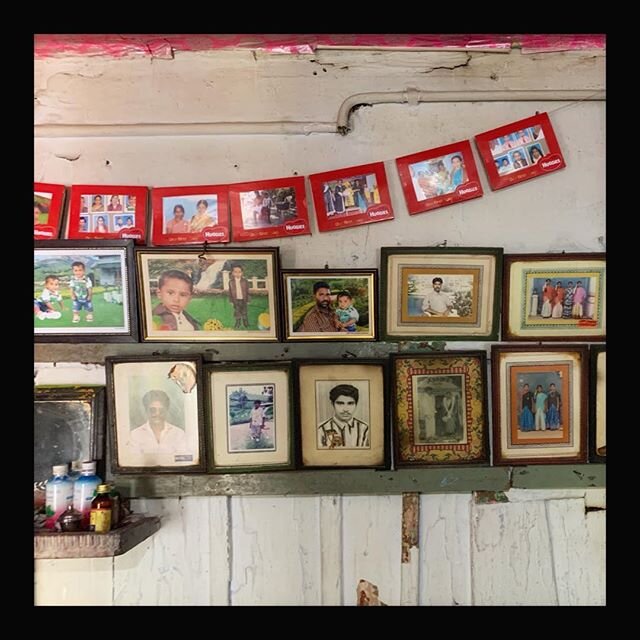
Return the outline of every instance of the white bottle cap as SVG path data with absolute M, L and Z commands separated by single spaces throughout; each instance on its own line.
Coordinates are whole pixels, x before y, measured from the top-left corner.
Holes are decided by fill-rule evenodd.
M 95 473 L 97 467 L 97 463 L 94 461 L 86 461 L 82 463 L 82 471 L 84 472 L 89 471 L 93 473 Z
M 68 471 L 68 466 L 67 464 L 64 464 L 60 465 L 54 465 L 53 468 L 53 475 L 56 476 L 62 476 L 67 475 Z

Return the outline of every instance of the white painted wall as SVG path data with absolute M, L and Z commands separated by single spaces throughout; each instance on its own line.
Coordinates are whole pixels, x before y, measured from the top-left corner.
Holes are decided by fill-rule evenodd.
M 92 183 L 163 186 L 234 182 L 307 174 L 374 161 L 386 161 L 396 220 L 320 235 L 312 219 L 313 236 L 251 244 L 281 247 L 282 267 L 378 267 L 380 246 L 448 244 L 466 246 L 503 246 L 507 252 L 604 251 L 604 102 L 472 102 L 380 106 L 360 109 L 352 118 L 353 131 L 347 137 L 311 131 L 328 129 L 344 99 L 358 92 L 418 90 L 424 91 L 585 90 L 596 92 L 604 88 L 604 54 L 592 51 L 529 55 L 452 52 L 369 52 L 324 50 L 312 56 L 281 56 L 239 51 L 176 54 L 175 60 L 79 58 L 53 58 L 35 62 L 35 180 L 65 184 Z M 410 569 L 400 564 L 401 504 L 400 496 L 195 498 L 136 501 L 136 510 L 163 515 L 162 530 L 135 549 L 116 559 L 37 561 L 35 599 L 38 604 L 355 604 L 356 584 L 362 577 L 378 585 L 381 599 L 388 604 L 604 604 L 604 511 L 585 512 L 585 505 L 603 502 L 603 491 L 511 492 L 508 504 L 476 505 L 470 495 L 422 495 L 420 544 Z M 493 193 L 480 170 L 485 197 L 425 214 L 408 217 L 393 161 L 395 157 L 457 141 L 508 122 L 548 110 L 568 166 L 565 170 Z M 134 129 L 128 137 L 110 137 L 109 124 L 211 123 L 219 134 L 146 136 Z M 58 125 L 104 125 L 104 137 L 60 138 Z M 287 127 L 311 132 L 304 136 L 254 132 Z

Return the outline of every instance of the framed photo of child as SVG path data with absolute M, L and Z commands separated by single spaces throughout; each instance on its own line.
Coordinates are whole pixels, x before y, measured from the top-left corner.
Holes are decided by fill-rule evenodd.
M 587 405 L 589 356 L 588 347 L 583 345 L 562 344 L 525 347 L 505 345 L 493 345 L 491 351 L 493 394 L 493 460 L 495 465 L 568 463 L 583 463 L 587 461 Z
M 377 269 L 333 270 L 318 269 L 300 271 L 288 270 L 282 271 L 282 277 L 286 327 L 284 339 L 288 341 L 342 340 L 346 341 L 375 340 L 377 335 Z
M 59 237 L 60 230 L 65 199 L 65 187 L 62 185 L 34 182 L 34 240 L 41 240 L 55 239 Z
M 228 189 L 226 185 L 210 185 L 206 186 L 172 187 L 155 188 L 151 190 L 152 211 L 151 234 L 151 244 L 158 246 L 166 246 L 211 243 L 225 243 L 230 241 L 230 223 L 228 207 Z
M 67 241 L 36 241 L 34 251 L 34 338 L 36 342 L 138 342 L 137 308 L 135 303 L 133 245 L 132 240 L 114 240 L 98 243 Z
M 142 333 L 144 341 L 183 342 L 203 341 L 258 342 L 273 342 L 279 340 L 279 255 L 277 249 L 262 248 L 238 250 L 209 249 L 205 252 L 174 249 L 160 250 L 137 249 L 136 253 Z
M 203 402 L 202 361 L 199 356 L 185 358 L 170 356 L 149 358 L 140 357 L 106 357 L 106 373 L 108 405 L 108 422 L 111 439 L 112 469 L 114 473 L 178 473 L 204 471 L 206 467 L 203 426 Z
M 378 162 L 315 174 L 309 176 L 319 232 L 323 232 L 393 219 L 394 215 L 389 193 L 384 163 Z
M 554 172 L 566 166 L 559 144 L 547 113 L 540 114 L 508 124 L 477 135 L 475 139 L 477 147 L 484 164 L 491 188 L 497 190 L 539 176 Z
M 252 362 L 209 365 L 205 366 L 205 379 L 208 391 L 207 402 L 207 436 L 209 444 L 209 470 L 215 473 L 291 469 L 294 465 L 293 416 L 293 379 L 290 362 Z
M 146 243 L 147 231 L 147 200 L 148 192 L 147 187 L 90 185 L 72 185 L 71 190 L 69 212 L 67 220 L 65 237 L 71 239 L 133 239 L 137 245 Z
M 410 215 L 428 211 L 441 207 L 482 196 L 483 192 L 469 140 L 462 141 L 398 158 L 396 162 L 408 209 Z
M 239 242 L 311 234 L 308 217 L 304 179 L 303 177 L 285 178 L 229 185 L 229 199 L 231 213 L 233 242 Z

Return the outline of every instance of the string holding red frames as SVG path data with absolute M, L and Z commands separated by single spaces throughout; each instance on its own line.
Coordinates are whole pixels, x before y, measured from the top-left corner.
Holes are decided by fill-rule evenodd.
M 228 185 L 203 185 L 199 186 L 154 188 L 151 193 L 152 205 L 151 228 L 151 243 L 155 246 L 168 246 L 209 243 L 226 243 L 230 241 L 230 223 L 228 201 Z
M 147 204 L 148 188 L 136 186 L 72 185 L 70 203 L 65 237 L 69 239 L 132 239 L 137 244 L 145 244 L 147 235 Z
M 432 210 L 441 207 L 483 196 L 483 190 L 479 180 L 478 172 L 469 141 L 466 140 L 397 158 L 396 162 L 407 205 L 408 211 L 411 215 Z
M 311 235 L 310 229 L 303 176 L 242 183 L 229 186 L 229 197 L 231 213 L 233 242 L 242 242 L 300 235 Z
M 480 134 L 475 137 L 477 147 L 485 166 L 491 189 L 497 190 L 532 178 L 559 170 L 566 166 L 554 131 L 547 113 L 540 114 L 508 124 Z
M 65 187 L 62 185 L 34 182 L 34 239 L 38 240 L 57 239 L 59 236 L 65 196 Z
M 385 170 L 382 162 L 350 167 L 309 176 L 319 232 L 330 231 L 359 225 L 385 221 L 394 218 Z

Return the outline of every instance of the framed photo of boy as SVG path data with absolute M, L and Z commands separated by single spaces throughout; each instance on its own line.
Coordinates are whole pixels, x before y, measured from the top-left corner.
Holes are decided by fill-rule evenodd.
M 137 244 L 145 244 L 147 235 L 147 198 L 148 192 L 147 187 L 90 185 L 72 185 L 65 237 L 71 239 L 132 239 Z
M 132 240 L 114 240 L 96 243 L 66 240 L 36 242 L 34 250 L 34 338 L 36 342 L 138 342 L 137 311 L 134 294 L 134 270 Z
M 294 465 L 293 424 L 293 379 L 290 362 L 252 362 L 220 365 L 207 365 L 204 372 L 208 390 L 207 409 L 207 436 L 209 444 L 209 470 L 215 473 L 291 469 Z
M 113 473 L 180 473 L 205 470 L 203 421 L 202 362 L 199 356 L 185 358 L 168 356 L 148 358 L 142 357 L 106 357 L 106 366 L 109 428 L 111 437 L 112 467 Z
M 303 176 L 277 179 L 229 185 L 229 199 L 231 213 L 233 242 L 239 242 L 311 234 L 308 217 L 304 180 Z
M 482 196 L 483 192 L 469 140 L 462 141 L 398 158 L 396 162 L 408 209 L 411 215 Z
M 477 148 L 484 163 L 491 188 L 497 190 L 532 178 L 559 170 L 566 166 L 559 144 L 547 113 L 540 114 L 514 122 L 480 134 L 475 137 Z
M 136 253 L 141 311 L 143 340 L 148 341 L 190 342 L 199 341 L 220 342 L 279 341 L 279 287 L 278 249 L 261 248 L 238 250 L 209 249 L 205 252 L 174 249 L 160 250 L 137 249 Z
M 151 190 L 152 210 L 151 235 L 151 243 L 156 246 L 164 246 L 211 243 L 225 243 L 230 241 L 230 223 L 228 207 L 228 189 L 226 185 L 211 185 L 207 186 L 173 187 L 154 188 Z
M 288 270 L 282 271 L 286 328 L 285 333 L 285 341 L 336 340 L 375 340 L 377 333 L 377 269 L 335 270 L 318 269 L 300 271 Z
M 591 462 L 606 462 L 606 345 L 590 345 L 590 400 L 590 458 Z
M 323 232 L 393 219 L 394 215 L 383 162 L 369 164 L 339 169 L 309 176 L 319 232 Z
M 505 256 L 504 277 L 503 334 L 504 340 L 533 341 L 551 341 L 571 338 L 583 341 L 602 341 L 606 335 L 606 255 L 602 253 L 577 253 L 573 254 L 513 254 Z
M 422 340 L 429 338 L 444 340 L 497 340 L 499 328 L 499 307 L 503 248 L 381 247 L 381 332 L 383 340 Z
M 493 457 L 495 465 L 569 463 L 584 463 L 587 459 L 587 407 L 589 354 L 587 346 L 565 344 L 525 347 L 493 345 L 491 349 L 493 393 Z
M 61 185 L 34 182 L 34 240 L 38 240 L 57 239 L 59 235 L 62 217 L 65 198 L 65 187 Z
M 387 361 L 359 359 L 355 362 L 335 361 L 297 361 L 297 391 L 300 433 L 299 457 L 302 466 L 320 468 L 357 467 L 388 468 L 390 463 L 389 426 L 387 412 Z
M 489 422 L 487 406 L 486 355 L 484 351 L 457 351 L 422 354 L 392 355 L 393 391 L 395 412 L 394 427 L 396 457 L 395 462 L 397 466 L 408 466 L 450 464 L 480 464 L 489 462 Z

